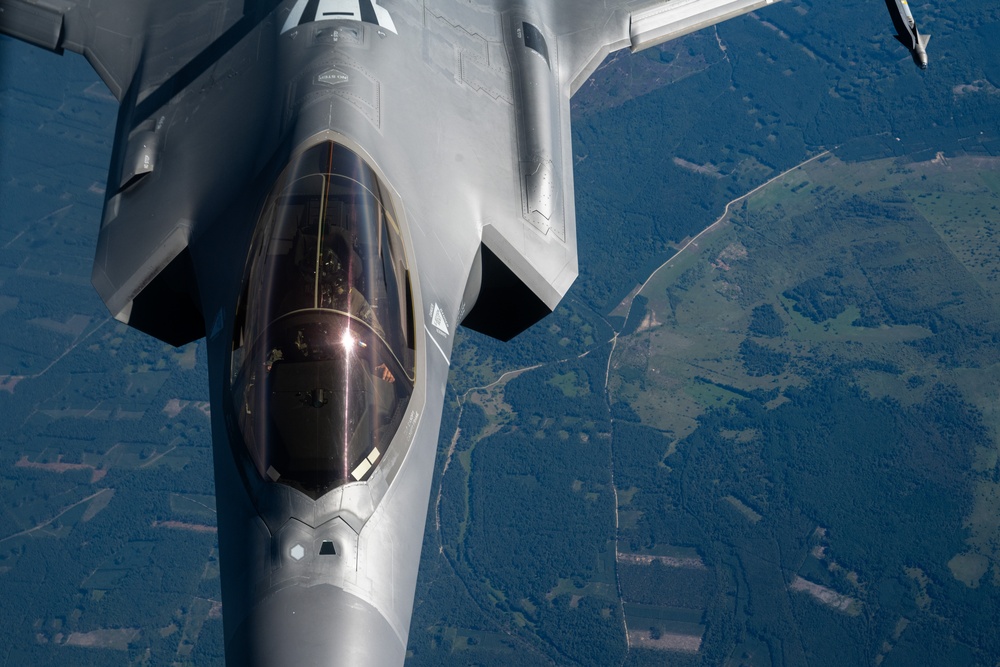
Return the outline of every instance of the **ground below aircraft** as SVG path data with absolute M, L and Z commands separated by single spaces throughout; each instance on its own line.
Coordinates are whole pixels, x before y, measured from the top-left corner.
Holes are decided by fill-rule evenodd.
M 121 104 L 92 282 L 116 319 L 176 346 L 207 337 L 227 661 L 230 665 L 400 664 L 404 657 L 451 348 L 458 323 L 506 341 L 553 310 L 578 275 L 568 100 L 612 50 L 652 46 L 770 4 L 774 0 L 424 0 L 173 0 L 0 0 L 0 31 L 55 52 L 72 51 L 85 55 Z

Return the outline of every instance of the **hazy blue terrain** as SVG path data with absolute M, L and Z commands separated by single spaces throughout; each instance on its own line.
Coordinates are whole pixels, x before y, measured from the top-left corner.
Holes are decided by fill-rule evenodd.
M 984 0 L 955 4 L 915 2 L 912 8 L 930 40 L 930 70 L 919 72 L 895 40 L 881 1 L 822 3 L 793 0 L 648 52 L 613 56 L 572 102 L 581 276 L 558 312 L 507 345 L 462 332 L 456 347 L 410 639 L 410 664 L 753 665 L 995 665 L 1000 659 L 1000 439 L 1000 56 L 1000 8 Z M 1 664 L 221 664 L 222 648 L 205 361 L 200 343 L 176 351 L 112 321 L 88 282 L 117 106 L 82 58 L 53 56 L 3 38 L 0 42 L 0 643 Z

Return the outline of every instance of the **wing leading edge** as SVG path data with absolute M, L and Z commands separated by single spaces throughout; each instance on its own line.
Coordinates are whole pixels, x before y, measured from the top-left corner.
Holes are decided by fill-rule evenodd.
M 629 37 L 632 52 L 641 50 L 716 24 L 771 4 L 778 0 L 675 0 L 671 2 L 661 2 L 644 10 L 633 12 L 630 16 Z
M 635 52 L 657 45 L 775 3 L 780 0 L 554 0 L 551 4 L 553 13 L 551 24 L 559 33 L 559 47 L 563 56 L 560 67 L 563 80 L 569 87 L 571 94 L 575 93 L 609 53 L 626 47 Z

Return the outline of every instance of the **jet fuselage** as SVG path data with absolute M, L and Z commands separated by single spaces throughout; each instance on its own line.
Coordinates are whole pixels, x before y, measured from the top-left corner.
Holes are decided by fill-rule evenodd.
M 0 0 L 0 31 L 53 51 L 73 50 L 86 56 L 121 104 L 92 283 L 117 319 L 174 345 L 207 338 L 227 664 L 241 667 L 338 664 L 397 665 L 403 662 L 455 327 L 459 324 L 506 341 L 554 309 L 578 275 L 568 100 L 613 49 L 640 50 L 771 4 L 773 0 L 221 0 Z
M 401 664 L 405 652 L 454 324 L 468 275 L 463 262 L 440 261 L 442 249 L 418 227 L 421 215 L 452 215 L 448 207 L 414 205 L 394 186 L 414 187 L 405 174 L 415 166 L 431 170 L 442 153 L 410 154 L 401 143 L 386 141 L 385 134 L 444 131 L 417 99 L 407 103 L 407 86 L 432 87 L 418 59 L 407 56 L 405 39 L 379 24 L 347 20 L 292 22 L 295 6 L 286 26 L 263 24 L 261 39 L 274 39 L 277 66 L 273 94 L 265 99 L 277 131 L 272 156 L 243 201 L 234 205 L 245 229 L 235 237 L 226 225 L 216 225 L 190 245 L 199 286 L 208 336 L 227 664 L 236 665 L 341 664 Z M 391 236 L 398 261 L 392 278 L 395 300 L 374 291 L 373 284 L 387 281 L 380 258 L 388 254 Z M 367 183 L 348 167 L 330 175 L 326 154 L 346 154 L 371 170 Z M 255 301 L 265 317 L 288 323 L 286 333 L 251 333 Z M 392 338 L 408 361 L 389 364 L 375 355 L 379 340 Z M 407 105 L 406 127 L 391 127 L 381 106 Z M 409 383 L 405 398 L 392 405 L 377 404 L 379 392 L 391 392 Z M 302 482 L 301 467 L 330 468 L 335 463 L 327 479 Z M 440 314 L 434 333 L 425 325 L 426 293 Z M 285 229 L 268 229 L 274 207 L 287 209 Z M 306 450 L 295 460 L 273 452 L 283 437 L 286 449 Z M 347 271 L 344 287 L 329 275 L 331 262 Z M 353 329 L 323 322 L 319 315 L 353 322 Z M 232 239 L 225 263 L 216 253 Z M 371 415 L 385 409 L 395 413 L 383 419 Z M 353 350 L 342 349 L 353 330 Z M 302 285 L 304 297 L 290 297 Z M 388 309 L 398 320 L 387 324 Z M 469 254 L 476 249 L 470 233 Z

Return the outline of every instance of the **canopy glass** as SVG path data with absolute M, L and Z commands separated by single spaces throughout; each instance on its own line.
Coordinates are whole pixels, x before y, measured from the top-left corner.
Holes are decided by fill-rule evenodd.
M 389 200 L 376 174 L 360 156 L 340 145 L 325 141 L 298 155 L 282 173 L 268 198 L 251 247 L 248 273 L 238 309 L 232 361 L 232 393 L 237 424 L 256 466 L 265 479 L 288 484 L 315 498 L 344 483 L 365 480 L 382 460 L 401 421 L 412 392 L 414 375 L 414 345 L 412 303 L 401 237 Z

